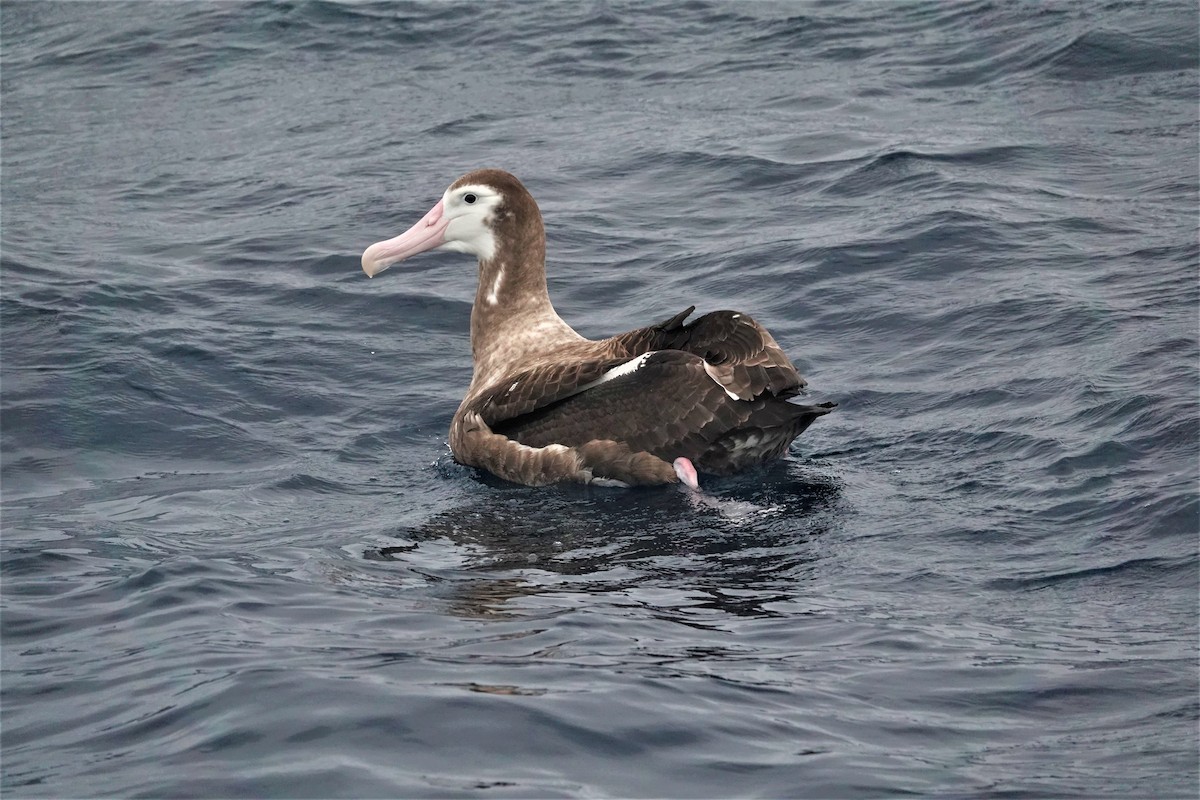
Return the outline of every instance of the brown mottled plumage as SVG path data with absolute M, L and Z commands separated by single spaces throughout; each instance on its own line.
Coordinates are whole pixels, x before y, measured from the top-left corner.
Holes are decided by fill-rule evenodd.
M 415 253 L 436 247 L 474 253 L 479 257 L 479 281 L 471 318 L 473 380 L 451 423 L 450 444 L 456 459 L 511 481 L 534 486 L 564 481 L 638 485 L 678 482 L 675 459 L 688 459 L 701 471 L 724 475 L 781 456 L 793 439 L 836 404 L 802 405 L 787 401 L 806 384 L 771 335 L 748 316 L 730 311 L 708 313 L 687 324 L 694 306 L 661 323 L 599 341 L 583 339 L 556 314 L 548 296 L 545 271 L 545 239 L 541 213 L 531 195 L 514 176 L 498 169 L 472 171 L 455 182 L 422 221 L 400 237 L 371 246 L 363 255 L 363 268 L 370 276 Z M 636 364 L 613 371 L 644 355 Z

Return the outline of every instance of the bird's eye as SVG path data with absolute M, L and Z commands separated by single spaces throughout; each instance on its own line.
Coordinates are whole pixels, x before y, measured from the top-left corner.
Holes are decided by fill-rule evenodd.
M 462 198 L 464 203 L 469 204 L 474 204 L 478 199 L 476 195 L 472 193 L 467 193 Z

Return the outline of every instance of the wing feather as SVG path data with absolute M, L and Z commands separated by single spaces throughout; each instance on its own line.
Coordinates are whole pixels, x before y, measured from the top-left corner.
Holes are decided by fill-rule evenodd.
M 490 427 L 558 402 L 599 378 L 609 370 L 648 352 L 675 350 L 698 356 L 706 366 L 709 377 L 738 399 L 750 400 L 768 393 L 777 397 L 787 397 L 797 394 L 806 383 L 769 332 L 747 315 L 731 311 L 717 311 L 700 316 L 690 323 L 685 322 L 694 310 L 693 306 L 663 322 L 597 342 L 589 342 L 577 353 L 570 350 L 555 354 L 554 360 L 501 378 L 475 397 L 470 406 Z
M 768 393 L 778 397 L 788 397 L 799 393 L 806 382 L 768 331 L 748 315 L 728 310 L 707 313 L 686 324 L 686 319 L 694 310 L 694 306 L 657 325 L 634 330 L 605 342 L 615 349 L 634 355 L 651 350 L 676 349 L 696 355 L 710 365 L 709 374 L 739 399 L 749 400 Z
M 706 372 L 703 360 L 694 354 L 669 350 L 654 353 L 639 370 L 494 426 L 494 431 L 534 448 L 556 443 L 575 448 L 598 437 L 622 442 L 634 451 L 643 451 L 672 459 L 681 455 L 698 460 L 714 440 L 751 417 L 763 404 L 733 401 Z
M 601 358 L 581 361 L 567 360 L 537 366 L 513 375 L 505 376 L 480 394 L 471 405 L 470 410 L 480 415 L 486 424 L 492 426 L 551 404 L 572 394 L 580 388 L 598 379 L 606 372 L 627 360 L 619 358 Z
M 688 323 L 693 306 L 663 322 L 600 341 L 581 341 L 560 347 L 526 369 L 510 373 L 468 397 L 460 407 L 451 436 L 454 453 L 468 449 L 460 420 L 478 418 L 477 427 L 489 437 L 479 448 L 485 468 L 523 483 L 551 481 L 550 471 L 586 481 L 598 476 L 628 483 L 659 483 L 674 480 L 670 461 L 684 455 L 702 469 L 723 474 L 778 456 L 813 419 L 830 411 L 834 404 L 798 405 L 783 399 L 798 394 L 806 383 L 769 332 L 747 315 L 727 310 L 705 314 Z M 501 450 L 521 463 L 491 465 Z M 628 364 L 615 375 L 605 375 L 617 367 Z

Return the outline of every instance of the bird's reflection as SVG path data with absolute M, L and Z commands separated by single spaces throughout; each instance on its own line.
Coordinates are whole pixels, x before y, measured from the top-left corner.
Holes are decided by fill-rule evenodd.
M 683 490 L 618 490 L 568 486 L 532 489 L 473 478 L 487 484 L 478 501 L 440 513 L 420 525 L 396 531 L 400 544 L 369 549 L 364 555 L 369 560 L 406 562 L 422 543 L 448 540 L 477 554 L 456 584 L 451 611 L 462 616 L 481 618 L 509 616 L 513 599 L 541 594 L 549 590 L 600 593 L 626 589 L 648 582 L 701 593 L 702 605 L 737 615 L 766 615 L 764 605 L 787 596 L 797 574 L 810 566 L 819 551 L 814 543 L 839 519 L 840 484 L 825 468 L 782 461 L 767 469 L 718 482 L 700 496 Z

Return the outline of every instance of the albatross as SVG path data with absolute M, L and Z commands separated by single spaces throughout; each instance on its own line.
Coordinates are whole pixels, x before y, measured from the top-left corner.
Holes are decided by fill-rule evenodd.
M 789 401 L 807 384 L 769 332 L 746 314 L 726 310 L 707 313 L 688 322 L 695 305 L 659 323 L 600 340 L 585 339 L 558 316 L 548 294 L 545 267 L 545 236 L 542 215 L 532 196 L 515 176 L 499 169 L 477 169 L 457 179 L 422 219 L 401 235 L 371 245 L 362 254 L 362 268 L 369 278 L 416 254 L 434 249 L 471 254 L 478 258 L 478 284 L 472 309 L 470 337 L 474 364 L 472 381 L 451 423 L 449 442 L 456 461 L 530 487 L 566 482 L 622 487 L 679 483 L 698 490 L 698 473 L 726 475 L 778 458 L 816 418 L 832 411 L 836 403 L 805 404 Z

